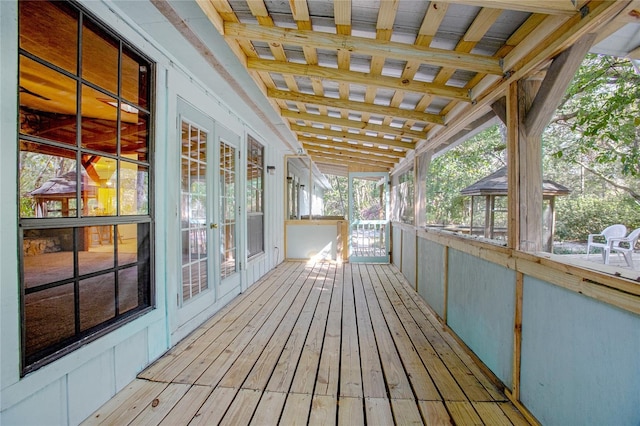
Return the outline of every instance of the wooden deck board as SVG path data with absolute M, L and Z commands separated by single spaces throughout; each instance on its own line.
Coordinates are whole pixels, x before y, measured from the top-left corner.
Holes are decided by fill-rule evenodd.
M 380 278 L 377 274 L 381 271 L 372 264 L 367 267 L 369 278 L 373 286 L 380 308 L 388 327 L 410 381 L 416 397 L 419 400 L 438 400 L 443 399 L 436 388 L 412 341 L 409 337 L 387 294 L 383 288 Z
M 483 379 L 486 386 L 494 388 L 496 387 L 483 375 L 478 367 L 474 365 L 469 356 L 462 349 L 458 351 L 454 350 L 457 345 L 454 341 L 445 339 L 446 332 L 442 332 L 442 327 L 417 294 L 404 283 L 400 281 L 397 274 L 393 274 L 393 278 L 387 274 L 390 279 L 390 283 L 395 286 L 405 305 L 418 325 L 441 359 L 462 389 L 468 399 L 474 401 L 493 401 L 494 397 L 481 382 Z M 507 398 L 502 394 L 500 398 Z M 466 364 L 463 359 L 468 361 Z
M 430 374 L 438 391 L 444 400 L 465 400 L 466 396 L 438 355 L 427 338 L 422 332 L 409 311 L 393 286 L 388 286 L 385 290 L 388 298 L 395 311 L 400 323 L 404 326 L 408 338 L 413 344 L 426 369 Z M 378 272 L 381 276 L 387 268 L 377 267 Z
M 304 424 L 351 425 L 378 424 L 508 424 L 525 425 L 526 420 L 473 361 L 455 339 L 451 337 L 393 266 L 381 265 L 287 262 L 269 274 L 236 299 L 146 370 L 133 382 L 86 420 L 84 424 L 144 424 L 148 425 L 225 424 L 284 425 Z

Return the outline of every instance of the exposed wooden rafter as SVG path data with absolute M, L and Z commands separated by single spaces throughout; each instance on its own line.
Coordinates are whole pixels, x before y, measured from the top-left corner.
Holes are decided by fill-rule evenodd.
M 247 60 L 247 68 L 251 70 L 320 78 L 355 84 L 365 85 L 376 88 L 388 88 L 396 90 L 402 90 L 459 100 L 467 102 L 471 101 L 468 90 L 440 84 L 436 84 L 371 74 L 318 66 L 253 58 Z
M 419 46 L 414 46 L 397 42 L 374 40 L 361 37 L 340 35 L 315 31 L 306 31 L 287 28 L 267 28 L 249 24 L 226 23 L 224 29 L 224 36 L 234 39 L 242 39 L 260 41 L 273 45 L 275 44 L 305 46 L 313 46 L 314 48 L 331 50 L 346 49 L 353 53 L 404 60 L 413 59 L 436 66 L 448 66 L 482 73 L 499 75 L 503 73 L 499 59 L 483 55 L 455 53 L 450 51 Z
M 444 124 L 443 117 L 435 114 L 424 113 L 411 110 L 353 101 L 324 97 L 274 89 L 268 89 L 267 96 L 270 98 L 307 104 L 318 105 L 354 111 L 363 111 L 384 116 L 394 117 L 413 120 L 427 123 Z
M 343 144 L 350 152 L 377 157 L 373 150 L 381 146 L 402 147 L 404 155 L 411 150 L 434 153 L 472 133 L 470 127 L 492 123 L 491 110 L 506 120 L 505 94 L 510 84 L 547 69 L 555 58 L 588 33 L 601 31 L 600 40 L 626 23 L 637 22 L 635 11 L 640 1 L 576 0 L 446 0 L 423 2 L 381 1 L 364 13 L 348 0 L 335 0 L 312 6 L 311 0 L 248 0 L 245 5 L 227 0 L 196 0 L 206 15 L 221 34 L 302 147 L 316 148 Z M 550 73 L 559 74 L 554 82 L 549 78 L 539 93 L 547 102 L 534 102 L 526 124 L 533 133 L 545 127 L 543 117 L 556 101 L 556 96 L 571 72 L 556 60 Z M 456 28 L 451 13 L 464 14 L 465 25 Z M 422 14 L 406 22 L 402 21 L 408 14 Z M 516 27 L 504 22 L 518 20 Z M 356 167 L 351 157 L 348 167 Z M 462 8 L 457 5 L 475 6 Z M 339 154 L 348 155 L 333 148 Z
M 425 139 L 426 133 L 422 131 L 412 130 L 405 127 L 386 126 L 357 120 L 345 119 L 323 115 L 304 113 L 288 110 L 281 110 L 282 117 L 289 119 L 306 121 L 316 123 L 326 124 L 348 128 L 373 132 L 377 132 L 381 138 L 384 135 L 392 135 L 416 139 Z
M 292 131 L 297 132 L 302 135 L 309 134 L 321 135 L 337 139 L 357 141 L 372 144 L 376 146 L 383 146 L 396 147 L 406 149 L 414 149 L 416 144 L 400 141 L 393 139 L 381 138 L 346 132 L 318 128 L 307 126 L 292 125 L 291 127 Z

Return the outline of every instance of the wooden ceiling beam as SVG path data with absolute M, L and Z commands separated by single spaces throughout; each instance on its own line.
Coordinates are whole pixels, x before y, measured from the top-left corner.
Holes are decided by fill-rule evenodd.
M 351 151 L 318 147 L 308 146 L 304 149 L 311 155 L 315 154 L 333 156 L 339 158 L 347 158 L 353 160 L 361 160 L 367 163 L 379 165 L 391 168 L 397 165 L 398 159 L 385 158 L 380 156 L 363 154 Z
M 315 77 L 354 84 L 359 84 L 370 87 L 387 88 L 408 91 L 445 98 L 471 102 L 468 90 L 445 85 L 421 82 L 410 79 L 403 79 L 391 77 L 325 67 L 314 65 L 309 65 L 255 58 L 248 58 L 247 67 L 252 70 L 311 77 Z
M 455 113 L 451 113 L 446 126 L 435 129 L 429 132 L 427 140 L 415 149 L 417 154 L 431 150 L 436 150 L 451 137 L 459 132 L 468 122 L 476 119 L 485 113 L 495 101 L 504 95 L 511 84 L 535 71 L 552 58 L 590 32 L 596 32 L 619 14 L 629 5 L 632 1 L 619 1 L 613 2 L 603 1 L 590 3 L 585 16 L 579 15 L 565 22 L 553 31 L 547 32 L 544 45 L 527 54 L 516 54 L 525 58 L 519 60 L 519 66 L 504 79 L 495 82 L 492 76 L 487 83 L 487 88 L 480 93 L 475 104 L 471 105 L 466 105 Z M 521 47 L 520 45 L 505 58 L 505 64 L 509 56 Z M 557 17 L 547 17 L 554 19 Z
M 355 54 L 374 56 L 404 60 L 415 60 L 435 66 L 452 67 L 458 69 L 463 69 L 486 74 L 502 75 L 503 71 L 498 58 L 476 54 L 455 52 L 423 46 L 408 45 L 403 43 L 320 32 L 276 27 L 262 27 L 258 25 L 224 22 L 224 36 L 231 39 L 240 39 L 265 42 L 270 44 L 285 45 L 310 46 L 316 48 L 336 51 L 344 48 Z
M 532 136 L 540 136 L 544 130 L 562 99 L 578 68 L 584 59 L 596 37 L 596 33 L 591 33 L 586 35 L 579 41 L 563 52 L 554 59 L 530 108 L 524 121 L 524 125 L 527 133 Z
M 323 129 L 307 126 L 291 125 L 291 130 L 298 133 L 306 133 L 310 134 L 321 135 L 338 139 L 349 140 L 366 143 L 370 143 L 376 146 L 383 145 L 383 146 L 396 147 L 410 150 L 415 148 L 415 144 L 388 139 L 368 136 L 360 134 L 355 134 L 347 132 L 337 131 L 327 129 Z
M 372 153 L 381 154 L 388 157 L 397 159 L 406 157 L 406 151 L 396 151 L 392 149 L 384 149 L 373 147 L 369 147 L 358 144 L 354 144 L 342 141 L 340 143 L 333 140 L 328 140 L 311 137 L 300 136 L 298 140 L 305 146 L 321 147 L 326 146 L 334 147 L 335 149 L 346 150 L 363 153 L 363 154 Z
M 413 130 L 405 128 L 394 127 L 365 122 L 322 115 L 306 113 L 283 109 L 281 112 L 282 117 L 294 120 L 299 120 L 326 124 L 355 129 L 411 138 L 421 140 L 426 138 L 426 132 Z
M 346 100 L 311 95 L 295 92 L 272 89 L 267 89 L 267 96 L 270 98 L 294 102 L 324 106 L 354 111 L 361 112 L 367 112 L 384 116 L 393 117 L 427 123 L 431 123 L 443 125 L 444 121 L 443 117 L 439 115 L 391 107 Z
M 354 165 L 362 167 L 364 166 L 374 167 L 388 171 L 393 167 L 386 166 L 375 162 L 368 161 L 364 161 L 360 159 L 356 159 L 346 158 L 334 155 L 324 154 L 316 153 L 318 154 L 310 154 L 310 157 L 316 162 L 328 162 L 326 161 L 341 163 L 349 165 Z
M 520 0 L 438 0 L 439 2 L 448 3 L 456 3 L 483 7 L 487 7 L 536 13 L 552 14 L 557 15 L 570 15 L 576 12 L 585 1 L 576 2 L 575 0 L 528 0 L 524 1 Z

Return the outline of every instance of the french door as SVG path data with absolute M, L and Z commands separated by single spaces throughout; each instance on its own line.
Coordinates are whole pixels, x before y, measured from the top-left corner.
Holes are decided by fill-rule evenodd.
M 349 262 L 357 262 L 389 263 L 390 235 L 388 183 L 389 177 L 388 173 L 363 173 L 349 173 L 349 214 L 350 230 L 349 247 L 350 251 Z
M 238 227 L 240 214 L 237 198 L 240 194 L 238 177 L 240 137 L 185 102 L 181 101 L 179 107 L 181 197 L 180 202 L 180 251 L 181 285 L 178 291 L 178 318 L 174 326 L 179 327 L 189 319 L 210 307 L 240 284 L 239 264 Z
M 240 209 L 238 201 L 241 194 L 239 190 L 239 146 L 240 138 L 229 130 L 218 125 L 216 129 L 217 143 L 217 190 L 215 195 L 217 206 L 213 213 L 213 221 L 211 225 L 214 230 L 214 240 L 218 250 L 216 256 L 217 276 L 219 283 L 219 297 L 223 296 L 240 284 L 240 260 L 239 239 Z

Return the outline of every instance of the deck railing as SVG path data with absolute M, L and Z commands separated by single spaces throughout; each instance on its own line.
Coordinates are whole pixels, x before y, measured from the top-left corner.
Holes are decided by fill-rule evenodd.
M 637 358 L 640 351 L 640 278 L 637 271 L 626 270 L 622 271 L 604 265 L 601 271 L 589 269 L 563 261 L 561 256 L 544 253 L 525 253 L 465 236 L 440 231 L 421 229 L 394 221 L 392 229 L 392 245 L 393 261 L 445 325 L 453 331 L 491 372 L 506 385 L 508 396 L 543 424 L 639 424 L 638 397 L 640 393 L 640 363 Z

